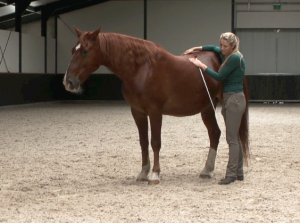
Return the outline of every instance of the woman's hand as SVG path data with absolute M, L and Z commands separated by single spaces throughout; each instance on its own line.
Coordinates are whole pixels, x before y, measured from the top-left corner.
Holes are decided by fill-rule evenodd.
M 193 47 L 187 50 L 183 53 L 185 55 L 190 54 L 201 51 L 202 50 L 202 46 L 198 46 L 200 47 Z
M 188 59 L 198 67 L 205 71 L 207 67 L 206 65 L 196 58 L 190 58 Z
M 187 50 L 183 53 L 184 55 L 193 53 L 194 52 L 194 48 L 191 48 Z

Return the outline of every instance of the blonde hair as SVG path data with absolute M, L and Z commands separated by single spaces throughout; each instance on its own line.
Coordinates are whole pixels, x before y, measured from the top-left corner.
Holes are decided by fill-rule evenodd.
M 232 53 L 228 56 L 227 56 L 225 60 L 221 65 L 219 69 L 219 71 L 223 68 L 227 61 L 229 57 L 233 55 L 233 54 L 237 54 L 241 55 L 240 62 L 241 65 L 241 61 L 243 57 L 243 56 L 239 50 L 239 46 L 240 42 L 238 37 L 233 33 L 229 32 L 225 32 L 220 35 L 220 40 L 223 39 L 227 41 L 228 41 L 231 46 L 236 46 L 233 49 Z

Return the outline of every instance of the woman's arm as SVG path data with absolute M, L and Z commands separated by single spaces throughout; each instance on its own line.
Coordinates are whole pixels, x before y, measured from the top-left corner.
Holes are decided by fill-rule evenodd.
M 219 54 L 221 54 L 221 50 L 219 46 L 211 45 L 204 45 L 206 46 L 202 46 L 202 50 L 205 51 L 213 51 Z
M 234 54 L 235 55 L 230 56 L 227 61 L 223 68 L 219 71 L 221 72 L 216 72 L 209 68 L 203 63 L 195 58 L 190 58 L 190 61 L 203 70 L 212 77 L 216 80 L 221 81 L 219 80 L 223 80 L 235 69 L 240 65 L 240 58 L 238 55 Z
M 203 50 L 204 51 L 213 51 L 219 54 L 221 54 L 221 50 L 219 46 L 211 45 L 206 45 L 204 46 L 199 46 L 193 47 L 185 51 L 183 54 L 189 54 L 199 51 Z

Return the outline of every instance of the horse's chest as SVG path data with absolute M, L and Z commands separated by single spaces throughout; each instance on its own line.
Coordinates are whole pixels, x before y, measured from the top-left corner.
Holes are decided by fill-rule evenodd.
M 132 107 L 140 111 L 140 112 L 147 113 L 151 107 L 155 107 L 159 106 L 159 102 L 161 101 L 163 97 L 159 97 L 157 94 L 159 93 L 155 90 L 156 89 L 150 88 L 146 85 L 129 85 L 123 84 L 123 95 L 125 99 L 129 104 Z

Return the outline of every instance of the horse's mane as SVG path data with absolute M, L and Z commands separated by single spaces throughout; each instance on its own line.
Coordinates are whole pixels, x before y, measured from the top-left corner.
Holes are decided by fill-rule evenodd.
M 119 67 L 121 66 L 124 70 L 128 69 L 132 70 L 146 63 L 153 64 L 155 60 L 157 60 L 161 54 L 166 51 L 163 47 L 158 44 L 142 39 L 134 37 L 116 33 L 100 33 L 100 44 L 101 52 L 106 54 L 108 60 L 111 62 L 113 67 L 117 66 Z

